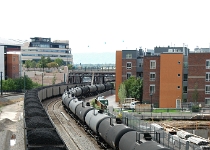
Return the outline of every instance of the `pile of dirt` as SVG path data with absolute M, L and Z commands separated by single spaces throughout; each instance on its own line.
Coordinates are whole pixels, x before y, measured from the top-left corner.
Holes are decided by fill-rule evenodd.
M 6 118 L 2 120 L 0 120 L 0 131 L 3 131 L 8 129 L 8 127 L 9 129 L 12 124 L 12 126 L 15 125 L 15 122 L 7 118 Z
M 0 132 L 3 131 L 4 131 L 5 127 L 4 123 L 1 123 L 0 121 Z
M 6 118 L 2 120 L 0 120 L 0 123 L 2 123 L 6 125 L 14 124 L 15 122 L 7 118 Z

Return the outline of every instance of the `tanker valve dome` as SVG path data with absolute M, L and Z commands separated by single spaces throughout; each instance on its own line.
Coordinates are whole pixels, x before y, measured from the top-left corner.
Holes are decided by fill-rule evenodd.
M 151 136 L 149 133 L 144 133 L 144 139 L 148 141 L 151 141 L 152 137 Z

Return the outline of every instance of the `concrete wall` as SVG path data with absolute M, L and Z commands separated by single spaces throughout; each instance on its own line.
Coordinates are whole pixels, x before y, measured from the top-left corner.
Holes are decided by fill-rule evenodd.
M 4 81 L 5 77 L 5 65 L 4 52 L 4 46 L 0 46 L 0 72 L 2 72 L 2 78 Z

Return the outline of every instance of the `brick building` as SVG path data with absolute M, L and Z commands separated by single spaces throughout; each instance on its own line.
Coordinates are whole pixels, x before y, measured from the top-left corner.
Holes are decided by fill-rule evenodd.
M 142 98 L 143 103 L 152 103 L 154 107 L 167 108 L 181 108 L 181 102 L 190 102 L 188 94 L 188 89 L 189 83 L 187 82 L 188 78 L 188 61 L 189 49 L 186 47 L 167 47 L 155 47 L 153 51 L 143 51 L 142 49 L 136 50 L 122 50 L 121 55 L 117 55 L 121 52 L 119 51 L 116 52 L 116 90 L 117 92 L 120 84 L 131 76 L 143 78 L 143 100 Z M 116 101 L 119 101 L 119 99 L 116 95 Z
M 195 51 L 195 53 L 190 53 L 188 59 L 188 81 L 187 96 L 187 100 L 191 102 L 195 102 L 201 104 L 202 106 L 205 105 L 210 105 L 210 54 L 209 52 L 201 51 Z
M 20 71 L 21 69 L 21 57 L 20 55 L 21 47 L 20 45 L 16 43 L 12 43 L 11 41 L 7 40 L 3 39 L 5 40 L 0 39 L 0 72 L 2 72 L 2 78 L 3 80 L 9 78 L 16 78 L 20 77 L 21 73 Z

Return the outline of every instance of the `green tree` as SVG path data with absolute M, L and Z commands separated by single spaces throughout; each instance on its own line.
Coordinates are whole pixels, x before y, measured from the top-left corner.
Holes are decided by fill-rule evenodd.
M 3 88 L 1 88 L 5 91 L 15 91 L 16 89 L 15 88 L 15 84 L 13 79 L 9 78 L 6 80 L 5 79 L 3 83 L 2 84 Z
M 68 65 L 68 70 L 72 70 L 73 69 L 73 65 L 71 64 Z
M 46 63 L 51 63 L 52 61 L 50 57 L 48 56 L 46 60 Z
M 47 67 L 50 68 L 58 68 L 58 64 L 55 62 L 50 62 L 52 63 L 47 63 Z
M 130 93 L 131 97 L 132 97 L 138 100 L 142 103 L 143 91 L 143 80 L 139 78 L 138 78 L 133 82 L 131 84 L 131 90 L 128 92 L 132 92 Z
M 121 83 L 119 89 L 118 93 L 118 97 L 119 97 L 121 105 L 123 102 L 124 104 L 124 100 L 126 97 L 126 93 L 125 84 L 123 83 Z
M 52 85 L 54 85 L 56 81 L 56 74 L 55 73 L 53 74 Z
M 57 63 L 60 68 L 61 64 L 62 66 L 64 62 L 63 59 L 58 58 L 53 61 Z
M 36 67 L 36 63 L 33 59 L 33 61 L 31 61 L 31 66 L 29 67 L 34 68 L 34 71 Z
M 136 78 L 132 76 L 130 78 L 124 81 L 126 92 L 126 97 L 131 97 L 132 89 L 132 84 L 135 82 Z
M 44 56 L 41 56 L 40 62 L 42 69 L 43 67 L 43 71 L 44 73 L 44 68 L 47 67 L 47 62 Z
M 31 60 L 26 60 L 25 62 L 25 66 L 27 69 L 27 71 L 29 67 L 30 69 L 31 64 Z

